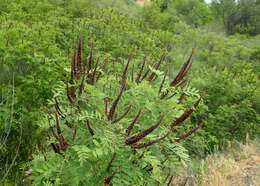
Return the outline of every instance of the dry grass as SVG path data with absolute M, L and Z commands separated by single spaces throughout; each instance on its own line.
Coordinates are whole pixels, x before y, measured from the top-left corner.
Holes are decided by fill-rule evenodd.
M 200 172 L 196 175 L 186 170 L 179 174 L 180 176 L 175 177 L 171 185 L 174 186 L 229 186 L 260 186 L 260 144 L 255 142 L 251 142 L 244 145 L 240 144 L 239 147 L 235 148 L 231 146 L 227 152 L 223 153 L 216 153 L 207 157 L 205 160 L 201 161 L 200 166 Z
M 199 185 L 206 186 L 248 186 L 260 186 L 260 151 L 259 144 L 253 143 L 244 145 L 240 145 L 239 151 L 231 151 L 224 154 L 216 154 L 209 156 L 206 160 L 201 163 L 202 170 L 200 178 Z

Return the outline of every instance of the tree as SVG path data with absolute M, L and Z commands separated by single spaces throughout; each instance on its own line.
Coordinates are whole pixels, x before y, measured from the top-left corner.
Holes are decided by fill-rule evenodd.
M 211 8 L 214 14 L 215 18 L 221 20 L 226 30 L 227 34 L 232 34 L 237 33 L 255 35 L 259 33 L 260 33 L 260 5 L 259 0 L 237 0 L 239 1 L 233 0 L 214 0 L 211 4 Z

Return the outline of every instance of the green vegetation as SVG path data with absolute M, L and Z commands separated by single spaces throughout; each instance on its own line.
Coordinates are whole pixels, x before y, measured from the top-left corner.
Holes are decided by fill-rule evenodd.
M 240 33 L 245 34 L 256 35 L 260 33 L 260 1 L 258 0 L 236 0 L 238 1 L 232 0 L 213 0 L 212 4 L 212 8 L 213 12 L 218 19 L 222 22 L 228 34 Z
M 167 185 L 185 167 L 194 167 L 194 161 L 204 158 L 216 149 L 227 149 L 229 141 L 245 142 L 247 136 L 258 140 L 260 133 L 260 85 L 259 81 L 260 61 L 260 38 L 258 1 L 213 1 L 210 5 L 198 0 L 156 0 L 143 7 L 139 7 L 132 0 L 102 0 L 98 1 L 86 0 L 1 0 L 0 13 L 0 97 L 0 185 L 159 185 Z

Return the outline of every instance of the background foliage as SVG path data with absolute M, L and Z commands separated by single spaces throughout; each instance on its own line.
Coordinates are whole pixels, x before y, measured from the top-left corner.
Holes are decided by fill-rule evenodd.
M 259 1 L 243 0 L 236 3 L 232 0 L 214 1 L 210 5 L 198 0 L 181 1 L 161 0 L 153 1 L 149 6 L 139 7 L 132 1 L 104 0 L 99 1 L 83 0 L 45 0 L 41 1 L 17 0 L 2 0 L 0 8 L 0 96 L 0 182 L 9 185 L 21 185 L 31 181 L 36 185 L 83 185 L 87 182 L 94 185 L 102 183 L 105 176 L 111 175 L 113 170 L 106 172 L 106 167 L 114 152 L 120 155 L 115 163 L 116 167 L 121 165 L 122 172 L 113 178 L 114 185 L 140 184 L 151 178 L 151 185 L 162 182 L 166 175 L 162 172 L 163 156 L 157 152 L 157 145 L 146 152 L 140 167 L 135 167 L 130 161 L 141 154 L 132 154 L 131 150 L 122 147 L 122 137 L 115 127 L 98 127 L 107 122 L 99 117 L 104 103 L 100 101 L 106 94 L 114 98 L 117 92 L 118 78 L 131 52 L 136 51 L 130 68 L 136 73 L 138 66 L 146 55 L 149 67 L 164 54 L 166 59 L 157 74 L 158 81 L 163 79 L 164 72 L 168 71 L 167 82 L 174 78 L 189 55 L 191 48 L 196 49 L 192 67 L 189 75 L 187 88 L 177 93 L 177 97 L 185 93 L 185 102 L 178 107 L 179 111 L 167 115 L 166 121 L 178 116 L 184 108 L 192 103 L 199 94 L 204 99 L 191 119 L 172 136 L 173 138 L 203 122 L 204 126 L 194 135 L 181 142 L 173 144 L 163 142 L 162 146 L 172 156 L 166 168 L 173 176 L 179 167 L 190 164 L 193 157 L 203 157 L 214 150 L 216 146 L 225 148 L 228 141 L 233 140 L 243 141 L 248 133 L 252 138 L 259 137 L 260 132 L 259 121 L 260 104 L 259 67 L 260 60 L 259 37 Z M 88 112 L 79 113 L 69 109 L 65 91 L 70 69 L 71 57 L 81 33 L 84 39 L 84 60 L 90 52 L 90 44 L 93 43 L 93 51 L 95 59 L 99 58 L 103 63 L 108 58 L 110 62 L 99 84 L 95 87 L 87 85 L 86 94 L 82 101 L 90 94 L 90 106 L 88 101 L 81 107 Z M 72 144 L 63 157 L 53 151 L 49 145 L 56 139 L 48 138 L 49 128 L 47 115 L 53 108 L 53 100 L 57 95 L 68 116 L 65 118 L 79 127 L 76 141 L 69 139 Z M 133 103 L 140 106 L 145 105 L 152 117 L 142 122 L 142 130 L 155 122 L 161 112 L 176 105 L 176 100 L 168 104 L 164 103 L 156 104 L 159 81 L 151 85 L 144 83 L 139 85 L 129 82 L 129 92 L 138 95 Z M 84 124 L 85 118 L 91 118 L 95 130 L 102 129 L 98 132 L 97 139 L 91 137 Z M 131 95 L 126 94 L 118 110 L 123 112 L 128 104 L 133 101 Z M 133 115 L 120 122 L 121 132 Z M 152 171 L 141 170 L 147 165 L 152 166 Z M 65 134 L 71 138 L 71 131 L 63 128 Z M 32 176 L 27 177 L 27 172 L 32 169 Z M 219 27 L 225 28 L 219 33 Z M 109 83 L 113 89 L 109 91 Z M 93 109 L 99 111 L 92 114 Z M 139 107 L 135 107 L 136 113 Z M 148 139 L 154 139 L 153 135 Z

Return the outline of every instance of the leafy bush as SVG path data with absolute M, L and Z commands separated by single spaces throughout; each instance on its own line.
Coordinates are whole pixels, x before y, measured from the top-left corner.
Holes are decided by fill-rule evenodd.
M 233 139 L 244 140 L 247 132 L 253 137 L 259 137 L 260 92 L 259 87 L 259 37 L 250 37 L 243 35 L 235 35 L 227 37 L 218 33 L 210 32 L 199 26 L 207 24 L 211 19 L 211 14 L 206 4 L 201 1 L 154 1 L 142 8 L 135 5 L 134 1 L 104 0 L 99 1 L 83 0 L 45 0 L 41 1 L 12 0 L 1 2 L 0 13 L 0 93 L 1 97 L 0 104 L 0 183 L 12 185 L 22 185 L 32 167 L 33 175 L 29 177 L 35 185 L 66 184 L 70 185 L 85 184 L 86 180 L 91 183 L 102 183 L 106 177 L 115 174 L 112 180 L 113 184 L 144 183 L 147 179 L 151 185 L 160 182 L 167 177 L 169 181 L 183 163 L 189 163 L 189 157 L 204 156 L 213 150 L 215 145 L 220 146 Z M 169 130 L 169 126 L 173 119 L 181 115 L 185 108 L 190 108 L 199 94 L 202 95 L 203 100 L 189 121 L 159 142 L 144 149 L 135 149 L 129 145 L 124 144 L 126 137 L 125 130 L 142 107 L 143 115 L 132 131 L 132 135 L 144 130 L 159 121 L 162 112 L 165 116 L 161 125 L 141 141 L 148 142 L 162 136 Z M 82 79 L 69 82 L 68 87 L 77 89 L 77 100 L 71 104 L 64 92 L 69 79 L 71 51 L 77 46 L 72 46 L 79 36 L 79 32 L 84 39 L 83 57 L 85 64 L 90 51 L 95 62 L 100 58 L 96 69 L 94 62 L 89 75 L 85 76 L 86 84 L 82 95 L 78 95 Z M 177 76 L 189 49 L 196 47 L 192 72 L 178 88 L 168 88 L 169 82 Z M 109 119 L 104 112 L 104 97 L 110 108 L 118 94 L 122 72 L 132 52 L 132 59 L 128 69 L 126 86 L 113 117 Z M 55 124 L 57 108 L 52 108 L 57 102 L 62 112 L 58 114 L 62 135 L 69 146 L 53 136 L 52 129 L 57 133 Z M 144 59 L 146 57 L 145 69 L 150 72 L 142 82 L 135 81 Z M 205 125 L 194 136 L 176 143 L 168 142 L 179 136 L 184 138 L 191 134 L 185 132 L 195 130 L 198 125 Z M 165 76 L 164 87 L 161 92 L 174 93 L 172 99 L 160 99 L 158 91 Z M 126 115 L 119 122 L 112 124 L 115 118 L 119 117 L 127 111 Z M 116 152 L 111 168 L 105 169 Z M 163 55 L 164 59 L 159 68 L 155 66 Z M 87 121 L 95 134 L 92 137 Z M 164 163 L 164 156 L 171 158 Z M 56 148 L 56 154 L 51 147 Z M 94 73 L 97 80 L 92 78 Z M 49 112 L 50 126 L 48 121 Z
M 81 38 L 73 59 L 71 67 L 71 76 L 67 84 L 67 93 L 64 93 L 65 85 L 55 90 L 54 103 L 49 104 L 55 108 L 49 111 L 48 120 L 43 120 L 42 127 L 51 134 L 46 145 L 51 145 L 54 150 L 35 157 L 32 163 L 32 178 L 34 185 L 43 185 L 47 183 L 66 185 L 81 185 L 112 184 L 116 185 L 135 184 L 133 185 L 164 183 L 172 173 L 174 168 L 181 161 L 185 162 L 189 160 L 186 149 L 176 143 L 188 137 L 202 126 L 197 126 L 176 136 L 175 130 L 191 115 L 199 103 L 198 94 L 196 90 L 188 88 L 182 89 L 182 81 L 191 65 L 191 55 L 174 80 L 169 80 L 165 72 L 159 71 L 164 60 L 164 55 L 153 64 L 149 64 L 145 61 L 139 63 L 139 69 L 135 74 L 133 65 L 137 63 L 130 54 L 128 62 L 121 61 L 125 67 L 121 73 L 122 64 L 114 63 L 114 69 L 105 67 L 112 61 L 94 56 L 92 46 L 87 57 L 83 59 L 83 42 Z M 181 98 L 183 94 L 188 95 L 186 104 Z M 196 103 L 192 104 L 197 99 Z

